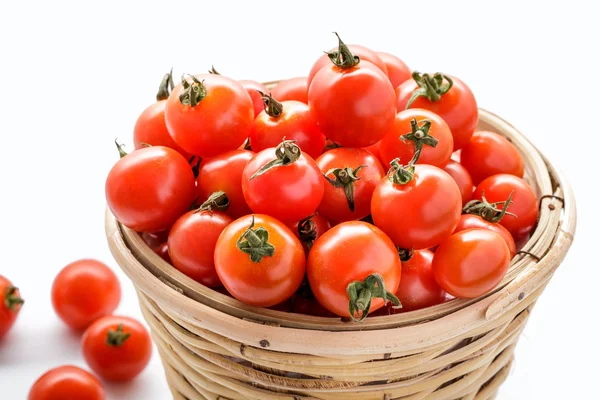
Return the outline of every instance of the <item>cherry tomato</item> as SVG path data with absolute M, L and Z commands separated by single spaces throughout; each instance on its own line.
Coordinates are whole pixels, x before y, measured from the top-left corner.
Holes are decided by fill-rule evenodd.
M 381 308 L 384 304 L 383 297 L 399 304 L 393 293 L 397 291 L 401 276 L 401 266 L 397 251 L 391 240 L 377 227 L 362 221 L 349 221 L 340 224 L 327 231 L 313 246 L 309 254 L 307 271 L 310 288 L 321 305 L 336 315 L 362 320 L 371 312 Z
M 144 232 L 140 233 L 142 240 L 152 249 L 156 248 L 167 241 L 169 231 L 167 230 L 162 231 L 153 233 L 149 232 Z
M 397 95 L 397 110 L 403 110 L 407 108 L 425 108 L 440 116 L 448 125 L 452 133 L 454 141 L 454 150 L 460 149 L 468 143 L 476 128 L 478 117 L 477 103 L 471 90 L 459 79 L 438 73 L 432 76 L 428 74 L 420 74 L 414 71 L 413 78 L 403 83 L 396 89 Z M 418 97 L 410 104 L 410 99 L 416 92 L 423 95 Z
M 95 376 L 84 370 L 75 366 L 68 365 L 51 369 L 41 376 L 34 384 L 30 390 L 27 400 L 104 400 L 106 396 L 101 383 Z
M 466 214 L 462 215 L 456 228 L 455 233 L 470 229 L 485 229 L 496 232 L 502 236 L 506 243 L 509 249 L 511 260 L 516 254 L 516 247 L 514 239 L 508 230 L 498 223 L 486 221 L 480 215 L 474 215 Z M 506 216 L 503 218 L 510 218 L 510 216 Z
M 258 152 L 279 145 L 283 139 L 294 140 L 303 152 L 314 158 L 318 157 L 323 151 L 325 143 L 325 137 L 321 132 L 317 125 L 306 104 L 294 100 L 280 102 L 275 98 L 271 96 L 264 96 L 265 110 L 258 115 L 255 120 L 250 135 L 250 143 L 253 151 Z
M 386 66 L 388 75 L 391 83 L 394 88 L 398 87 L 398 86 L 411 78 L 412 74 L 410 68 L 400 59 L 396 56 L 389 53 L 383 52 L 378 52 L 378 54 Z
M 4 276 L 0 275 L 0 340 L 4 337 L 11 328 L 15 322 L 18 314 L 24 302 L 20 295 L 19 289 L 12 285 L 12 283 Z
M 82 259 L 73 262 L 64 267 L 55 278 L 52 287 L 52 304 L 56 313 L 63 322 L 73 329 L 77 330 L 84 329 L 97 319 L 110 314 L 117 308 L 121 297 L 121 289 L 118 279 L 111 269 L 101 262 L 93 259 Z
M 124 225 L 138 232 L 155 232 L 168 229 L 178 217 L 188 210 L 196 196 L 195 180 L 194 175 L 187 161 L 177 151 L 161 146 L 154 146 L 135 151 L 121 158 L 110 171 L 107 178 L 105 188 L 107 203 L 114 216 Z
M 109 381 L 125 381 L 133 379 L 143 371 L 150 360 L 152 353 L 152 344 L 150 336 L 146 328 L 136 320 L 128 317 L 116 316 L 108 316 L 97 320 L 85 332 L 82 339 L 82 351 L 85 360 L 92 370 L 102 378 Z
M 420 309 L 443 303 L 446 295 L 445 291 L 439 286 L 434 277 L 432 269 L 433 252 L 429 250 L 415 250 L 407 261 L 402 261 L 402 278 L 396 294 L 402 305 L 401 311 L 411 311 Z M 392 308 L 391 313 L 396 312 Z
M 254 110 L 254 116 L 257 116 L 263 111 L 264 107 L 262 96 L 259 92 L 267 93 L 268 89 L 261 83 L 251 80 L 239 80 L 238 82 L 248 93 L 252 101 Z
M 371 215 L 376 226 L 382 229 L 392 240 L 395 244 L 404 249 L 412 249 L 419 250 L 435 247 L 450 236 L 454 231 L 460 218 L 462 207 L 462 201 L 460 191 L 452 178 L 444 171 L 436 167 L 424 164 L 416 165 L 414 171 L 414 177 L 407 183 L 401 183 L 398 175 L 400 169 L 396 163 L 388 179 L 382 179 L 373 193 L 371 209 Z
M 271 91 L 272 96 L 280 101 L 294 100 L 299 101 L 305 104 L 308 104 L 308 79 L 305 77 L 296 77 L 279 82 Z
M 302 153 L 298 147 L 290 141 L 284 141 L 276 148 L 269 148 L 258 153 L 249 161 L 243 172 L 242 179 L 242 187 L 244 196 L 251 210 L 256 213 L 268 214 L 286 223 L 296 222 L 314 214 L 323 197 L 324 187 L 325 182 L 318 167 L 310 156 Z
M 507 215 L 498 222 L 507 229 L 517 241 L 526 236 L 532 231 L 537 222 L 538 214 L 538 201 L 536 195 L 531 187 L 522 179 L 513 175 L 503 174 L 499 174 L 487 178 L 480 183 L 476 188 L 474 194 L 474 199 L 481 200 L 483 192 L 486 198 L 490 203 L 503 202 L 513 193 L 512 202 L 508 207 L 507 212 L 515 216 Z
M 366 147 L 379 141 L 392 127 L 396 111 L 394 90 L 387 76 L 373 64 L 365 60 L 358 62 L 340 39 L 340 51 L 343 55 L 343 59 L 332 60 L 329 64 L 320 69 L 309 86 L 308 100 L 310 110 L 324 135 L 336 143 L 346 147 Z
M 324 216 L 317 214 L 308 217 L 299 222 L 288 225 L 292 231 L 302 242 L 306 255 L 308 255 L 310 249 L 316 240 L 324 233 L 332 227 L 330 223 Z
M 388 165 L 384 164 L 381 158 L 380 146 L 381 142 L 382 141 L 380 141 L 376 143 L 367 147 L 363 148 L 368 151 L 376 157 L 380 162 L 384 168 L 385 169 L 386 169 Z
M 320 304 L 317 299 L 313 295 L 307 296 L 297 294 L 291 299 L 293 299 L 291 312 L 298 314 L 308 315 L 322 317 L 335 317 L 336 315 L 332 313 Z
M 435 278 L 441 287 L 453 296 L 461 298 L 475 298 L 486 294 L 500 283 L 509 267 L 510 259 L 510 253 L 505 241 L 501 235 L 490 230 L 478 229 L 471 229 L 456 233 L 442 243 L 437 249 L 434 255 L 432 266 Z
M 246 166 L 255 153 L 245 150 L 233 150 L 211 158 L 203 159 L 201 163 L 197 180 L 198 199 L 200 203 L 206 201 L 213 192 L 224 191 L 229 199 L 229 206 L 225 212 L 233 218 L 238 218 L 251 213 L 244 197 L 241 184 L 243 171 Z
M 461 151 L 461 163 L 469 172 L 475 185 L 479 184 L 481 181 L 490 176 L 503 173 L 523 177 L 524 171 L 524 166 L 522 158 L 520 154 L 514 145 L 504 137 L 496 133 L 484 131 L 479 131 L 474 134 L 469 142 Z
M 214 257 L 215 266 L 218 276 L 229 293 L 239 300 L 247 304 L 259 307 L 270 307 L 283 302 L 291 297 L 299 287 L 304 277 L 306 269 L 306 260 L 302 244 L 289 228 L 279 221 L 267 215 L 256 214 L 243 217 L 233 222 L 224 229 L 217 242 Z
M 332 221 L 339 222 L 361 219 L 369 215 L 372 195 L 375 188 L 385 173 L 379 161 L 370 153 L 364 149 L 346 148 L 338 148 L 327 152 L 320 156 L 316 161 L 327 180 L 323 197 L 318 209 L 319 214 Z
M 169 255 L 168 250 L 168 244 L 169 243 L 165 242 L 154 248 L 153 251 L 166 262 L 172 265 L 172 262 Z
M 198 209 L 188 212 L 178 219 L 170 231 L 168 242 L 168 251 L 174 267 L 189 277 L 206 286 L 213 287 L 221 285 L 214 266 L 214 252 L 218 237 L 225 228 L 234 220 L 216 207 L 213 211 L 210 200 Z
M 443 169 L 453 178 L 459 188 L 461 193 L 462 201 L 463 206 L 472 199 L 473 191 L 473 182 L 469 173 L 460 163 L 453 160 L 450 160 Z
M 389 165 L 392 160 L 399 158 L 401 163 L 406 164 L 413 158 L 415 151 L 415 140 L 419 140 L 420 136 L 426 135 L 420 139 L 425 141 L 418 159 L 418 163 L 434 165 L 442 168 L 449 162 L 453 149 L 453 142 L 452 133 L 443 119 L 428 110 L 415 108 L 401 111 L 397 114 L 393 125 L 380 142 L 380 153 L 384 165 Z
M 248 137 L 254 117 L 254 106 L 250 97 L 245 89 L 238 83 L 228 78 L 215 74 L 202 74 L 194 76 L 183 77 L 182 83 L 176 86 L 167 101 L 165 116 L 167 127 L 172 137 L 176 143 L 189 153 L 197 156 L 208 157 L 239 148 Z

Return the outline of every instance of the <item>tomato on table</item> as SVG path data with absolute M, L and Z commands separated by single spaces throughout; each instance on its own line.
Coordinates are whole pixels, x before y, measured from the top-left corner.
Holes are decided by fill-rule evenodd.
M 412 73 L 410 69 L 401 59 L 396 56 L 389 53 L 383 52 L 378 52 L 378 54 L 386 66 L 388 76 L 393 87 L 396 88 L 401 84 L 408 80 L 412 78 Z
M 294 100 L 299 101 L 305 104 L 308 104 L 308 77 L 297 77 L 284 80 L 280 82 L 272 89 L 271 94 L 272 96 L 280 101 Z
M 0 340 L 5 336 L 14 324 L 21 308 L 24 303 L 24 301 L 21 296 L 18 288 L 14 286 L 6 277 L 0 275 Z
M 28 400 L 104 400 L 106 397 L 105 392 L 101 383 L 94 375 L 76 366 L 67 365 L 51 369 L 42 375 L 33 385 L 28 395 Z
M 511 260 L 517 253 L 515 241 L 509 231 L 497 222 L 488 221 L 477 215 L 465 214 L 462 215 L 456 228 L 455 233 L 470 229 L 484 229 L 493 231 L 501 235 L 505 241 L 509 249 Z
M 314 214 L 296 223 L 291 224 L 289 227 L 302 243 L 307 256 L 315 241 L 331 228 L 331 224 L 326 218 L 319 214 Z
M 469 202 L 472 199 L 474 186 L 472 179 L 469 173 L 460 163 L 453 160 L 450 160 L 443 169 L 453 178 L 459 188 L 461 193 L 462 201 L 463 206 Z
M 301 243 L 291 230 L 281 222 L 268 215 L 255 214 L 243 217 L 233 222 L 223 230 L 217 242 L 214 255 L 214 260 L 216 271 L 221 281 L 229 293 L 237 299 L 249 305 L 260 307 L 270 307 L 281 303 L 290 298 L 300 286 L 304 278 L 306 267 L 306 260 L 304 251 Z

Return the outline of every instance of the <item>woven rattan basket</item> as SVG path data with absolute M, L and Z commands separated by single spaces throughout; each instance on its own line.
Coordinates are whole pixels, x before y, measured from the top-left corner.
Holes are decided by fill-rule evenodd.
M 169 265 L 148 248 L 138 234 L 120 225 L 110 213 L 106 213 L 106 231 L 110 248 L 116 260 L 135 285 L 143 312 L 161 356 L 170 388 L 175 399 L 367 399 L 388 400 L 447 399 L 480 400 L 494 398 L 500 385 L 509 373 L 516 344 L 533 306 L 571 245 L 576 226 L 576 206 L 570 187 L 527 139 L 513 127 L 492 113 L 480 110 L 479 129 L 495 131 L 509 138 L 524 156 L 527 178 L 540 198 L 540 218 L 537 228 L 523 250 L 533 255 L 520 254 L 515 257 L 503 282 L 490 295 L 474 300 L 455 300 L 423 310 L 390 316 L 370 317 L 363 323 L 349 323 L 340 319 L 313 317 L 251 307 L 196 283 Z

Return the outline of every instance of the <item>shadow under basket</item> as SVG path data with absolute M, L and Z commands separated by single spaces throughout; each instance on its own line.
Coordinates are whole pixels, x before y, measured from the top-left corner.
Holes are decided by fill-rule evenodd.
M 566 254 L 572 242 L 576 224 L 576 208 L 573 194 L 568 184 L 525 137 L 500 117 L 480 109 L 478 129 L 497 132 L 508 138 L 522 154 L 526 167 L 526 178 L 540 199 L 540 214 L 537 227 L 522 252 L 514 258 L 504 280 L 488 295 L 472 300 L 457 299 L 426 309 L 389 316 L 368 317 L 363 323 L 351 323 L 338 318 L 314 317 L 252 307 L 205 287 L 182 274 L 149 249 L 137 233 L 119 224 L 108 210 L 106 216 L 106 232 L 112 254 L 136 287 L 143 313 L 162 358 L 168 383 L 175 399 L 344 399 L 411 400 L 492 399 L 509 373 L 516 344 L 533 306 Z

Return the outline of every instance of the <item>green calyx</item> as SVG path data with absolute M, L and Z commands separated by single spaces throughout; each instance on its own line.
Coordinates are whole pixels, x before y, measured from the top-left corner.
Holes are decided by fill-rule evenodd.
M 275 247 L 268 242 L 269 236 L 269 232 L 263 227 L 253 229 L 255 224 L 255 219 L 253 214 L 251 224 L 241 236 L 236 243 L 237 248 L 241 251 L 250 255 L 250 260 L 257 263 L 261 261 L 264 256 L 273 256 L 275 252 Z
M 218 75 L 222 75 L 215 69 L 214 65 L 212 65 L 210 70 L 208 70 L 208 73 L 211 74 Z
M 126 145 L 118 143 L 118 139 L 115 139 L 115 144 L 117 147 L 119 154 L 120 158 L 122 158 L 129 154 L 128 153 L 124 151 L 123 147 Z
M 309 250 L 311 249 L 317 236 L 316 225 L 312 218 L 314 216 L 309 216 L 299 222 L 297 227 L 299 239 L 304 243 L 305 243 Z
M 212 213 L 214 211 L 224 211 L 228 208 L 230 203 L 228 197 L 224 191 L 219 191 L 212 193 L 206 201 L 199 206 L 196 212 L 207 211 Z
M 114 347 L 120 347 L 131 335 L 131 333 L 125 333 L 123 324 L 119 324 L 116 330 L 111 330 L 113 329 L 108 330 L 106 340 L 106 345 Z
M 283 104 L 273 98 L 271 94 L 266 94 L 261 91 L 256 90 L 261 95 L 264 105 L 264 109 L 266 113 L 270 116 L 274 118 L 278 118 L 283 112 Z
M 4 304 L 10 311 L 14 312 L 18 311 L 23 304 L 24 304 L 24 300 L 20 296 L 18 293 L 18 287 L 10 286 L 5 289 L 4 298 Z
M 429 101 L 434 102 L 439 101 L 443 95 L 447 93 L 453 87 L 453 80 L 448 76 L 438 72 L 432 76 L 426 73 L 422 74 L 416 71 L 412 73 L 413 80 L 418 84 L 419 88 L 414 91 L 410 97 L 406 106 L 406 109 L 410 108 L 415 100 L 420 97 L 426 97 Z
M 170 72 L 164 75 L 159 87 L 156 97 L 156 101 L 166 100 L 169 96 L 171 92 L 174 88 L 173 76 L 172 75 L 173 69 L 171 68 Z
M 355 281 L 349 284 L 347 288 L 347 292 L 349 299 L 349 312 L 351 319 L 355 322 L 362 322 L 367 317 L 373 298 L 382 298 L 385 305 L 388 300 L 397 308 L 401 307 L 399 299 L 393 293 L 386 291 L 384 280 L 380 274 L 375 273 L 368 276 L 362 281 Z M 358 318 L 356 317 L 358 313 Z
M 179 97 L 181 103 L 193 107 L 197 106 L 204 98 L 207 94 L 207 90 L 202 81 L 198 80 L 195 76 L 191 75 L 185 76 L 185 73 L 182 77 L 182 83 L 184 90 Z M 191 82 L 187 80 L 191 78 Z
M 415 169 L 414 164 L 409 164 L 405 166 L 401 165 L 398 157 L 390 162 L 391 167 L 388 173 L 388 179 L 394 184 L 401 185 L 408 184 L 414 177 Z
M 362 165 L 354 169 L 349 167 L 343 168 L 335 168 L 330 170 L 324 174 L 325 179 L 332 185 L 337 188 L 343 188 L 344 190 L 348 205 L 350 211 L 354 212 L 355 208 L 354 196 L 355 182 L 359 180 L 358 173 L 361 169 L 366 167 L 366 165 Z M 334 179 L 330 178 L 329 175 L 333 175 Z
M 330 52 L 326 52 L 331 61 L 337 66 L 343 69 L 348 69 L 353 67 L 359 64 L 360 60 L 358 56 L 353 55 L 349 49 L 344 43 L 341 39 L 337 32 L 332 32 L 337 36 L 339 44 L 337 50 Z
M 296 145 L 294 140 L 286 140 L 284 139 L 281 144 L 279 144 L 275 150 L 276 158 L 269 162 L 264 165 L 251 176 L 250 180 L 254 179 L 274 168 L 285 166 L 291 164 L 299 159 L 302 154 L 300 148 Z
M 500 221 L 505 215 L 509 215 L 513 217 L 517 217 L 516 215 L 507 211 L 507 210 L 511 203 L 515 191 L 511 192 L 506 201 L 504 201 L 489 203 L 485 197 L 484 191 L 482 194 L 482 200 L 473 200 L 467 203 L 463 208 L 463 214 L 471 214 L 478 215 L 483 219 L 489 222 L 496 223 Z M 496 208 L 501 205 L 503 205 L 501 209 Z
M 435 148 L 439 141 L 434 137 L 429 134 L 429 132 L 431 125 L 431 121 L 427 120 L 422 120 L 420 126 L 415 117 L 411 121 L 411 132 L 410 132 L 399 137 L 404 142 L 410 141 L 413 142 L 415 150 L 412 158 L 409 164 L 416 164 L 421 154 L 424 145 L 426 145 Z

